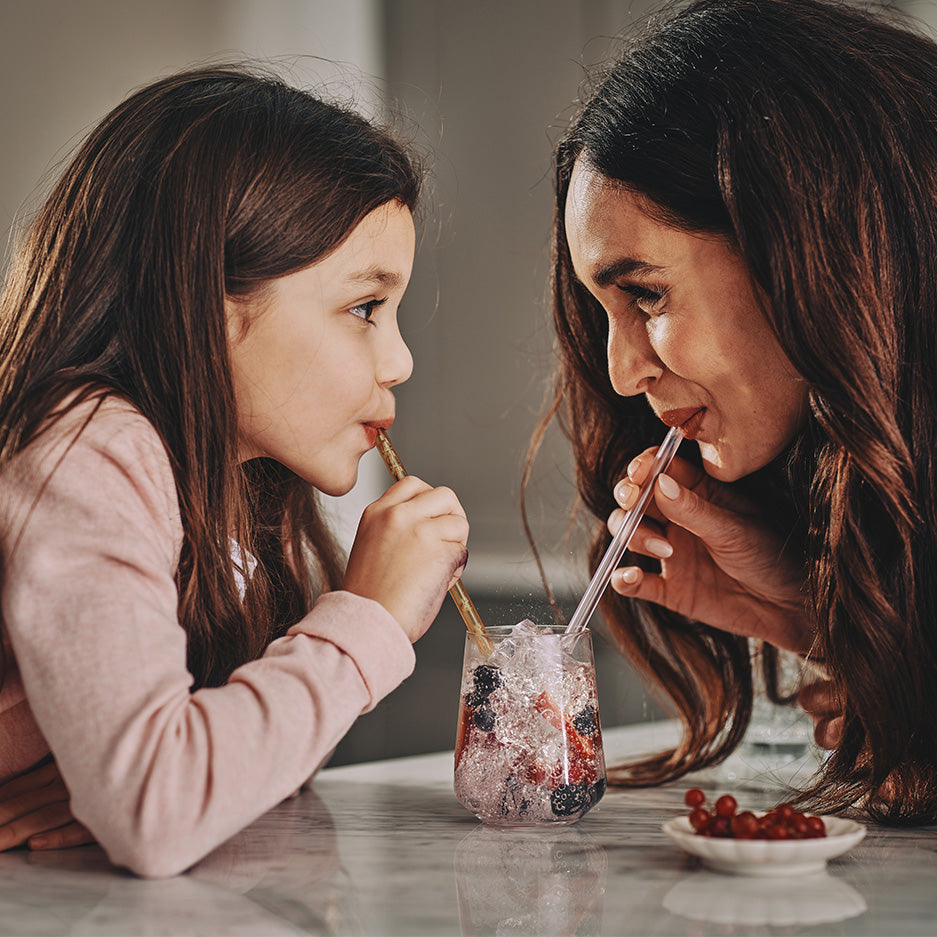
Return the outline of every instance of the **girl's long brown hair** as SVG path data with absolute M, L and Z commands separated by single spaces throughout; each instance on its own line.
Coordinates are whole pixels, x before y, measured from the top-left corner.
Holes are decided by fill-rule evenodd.
M 271 76 L 236 67 L 208 67 L 173 75 L 139 90 L 110 113 L 82 145 L 37 216 L 10 269 L 0 308 L 0 466 L 33 440 L 51 413 L 97 395 L 117 394 L 132 402 L 157 429 L 169 454 L 180 503 L 184 540 L 177 576 L 180 621 L 188 633 L 188 661 L 197 686 L 221 685 L 236 666 L 255 657 L 307 611 L 316 592 L 340 585 L 343 563 L 310 485 L 270 459 L 238 464 L 237 419 L 228 361 L 224 298 L 251 296 L 270 280 L 306 267 L 332 252 L 373 208 L 394 200 L 414 210 L 422 178 L 414 158 L 387 134 L 353 112 L 328 104 Z M 258 561 L 242 602 L 231 538 Z
M 574 448 L 578 494 L 600 523 L 590 559 L 593 569 L 609 540 L 603 523 L 615 505 L 611 493 L 635 453 L 660 441 L 661 428 L 642 398 L 617 397 L 608 378 L 606 314 L 573 275 L 564 229 L 564 209 L 573 163 L 578 159 L 651 200 L 661 220 L 688 230 L 724 234 L 738 246 L 755 281 L 771 299 L 767 314 L 781 345 L 809 386 L 810 411 L 806 426 L 784 458 L 737 484 L 764 503 L 767 516 L 805 554 L 807 603 L 818 624 L 815 652 L 827 666 L 845 713 L 845 733 L 803 801 L 829 811 L 860 804 L 874 817 L 902 823 L 937 819 L 937 391 L 937 46 L 909 30 L 846 4 L 819 0 L 698 0 L 655 25 L 607 69 L 556 149 L 553 295 L 561 364 L 553 404 Z M 724 758 L 738 742 L 751 715 L 752 683 L 747 641 L 652 606 L 608 593 L 602 608 L 624 654 L 672 699 L 686 728 L 678 748 L 618 770 L 618 784 L 661 783 Z

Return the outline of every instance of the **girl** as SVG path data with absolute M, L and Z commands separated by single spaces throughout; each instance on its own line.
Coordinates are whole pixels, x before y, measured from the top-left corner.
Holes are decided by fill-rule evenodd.
M 21 777 L 5 790 L 0 822 L 14 820 L 15 841 L 48 830 L 47 843 L 97 838 L 113 862 L 150 877 L 177 874 L 302 785 L 315 772 L 359 714 L 371 708 L 413 670 L 413 643 L 425 632 L 465 563 L 468 526 L 453 492 L 406 477 L 366 510 L 344 572 L 314 493 L 343 494 L 355 483 L 358 461 L 394 418 L 393 387 L 408 378 L 413 363 L 397 327 L 397 311 L 411 273 L 420 173 L 403 148 L 363 119 L 274 80 L 232 68 L 207 68 L 160 80 L 120 104 L 85 141 L 36 219 L 9 273 L 0 320 L 0 531 L 2 554 L 3 685 L 0 694 L 0 780 Z
M 624 652 L 671 697 L 686 727 L 678 748 L 618 771 L 621 784 L 659 783 L 725 758 L 742 736 L 751 712 L 752 688 L 748 638 L 800 653 L 821 664 L 828 679 L 811 683 L 800 699 L 816 719 L 818 741 L 833 750 L 808 798 L 826 811 L 858 803 L 876 818 L 919 822 L 937 819 L 937 305 L 937 47 L 930 41 L 846 4 L 816 0 L 697 0 L 635 41 L 607 71 L 557 148 L 553 288 L 562 362 L 556 400 L 575 449 L 580 494 L 591 512 L 613 531 L 630 504 L 649 467 L 651 453 L 633 454 L 661 440 L 665 424 L 683 424 L 691 441 L 655 489 L 656 514 L 642 525 L 629 564 L 615 574 L 604 612 Z M 609 541 L 604 528 L 594 543 L 594 564 Z

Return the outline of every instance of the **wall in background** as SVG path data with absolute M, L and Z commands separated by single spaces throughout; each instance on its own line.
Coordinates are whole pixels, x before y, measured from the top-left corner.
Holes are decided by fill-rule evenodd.
M 288 0 L 0 0 L 0 127 L 0 232 L 8 232 L 16 215 L 27 216 L 78 139 L 131 89 L 189 64 L 257 56 L 270 60 L 287 78 L 377 114 L 389 101 L 399 126 L 429 158 L 430 178 L 413 279 L 401 312 L 401 327 L 415 355 L 415 376 L 397 392 L 399 417 L 392 435 L 409 471 L 458 491 L 473 525 L 465 583 L 482 608 L 497 620 L 550 617 L 521 527 L 517 496 L 525 451 L 550 382 L 553 365 L 547 286 L 552 199 L 551 148 L 569 117 L 587 69 L 611 53 L 614 35 L 658 5 L 642 0 Z M 354 729 L 335 757 L 342 761 L 450 746 L 464 631 L 448 601 L 438 623 L 418 646 L 418 673 Z M 554 434 L 546 443 L 531 487 L 531 515 L 554 582 L 568 612 L 585 580 L 582 538 L 562 542 L 571 515 L 572 471 L 565 443 Z M 606 725 L 634 721 L 659 712 L 604 640 L 598 640 L 600 693 Z M 382 464 L 373 453 L 362 462 L 361 482 L 352 496 L 330 504 L 345 543 L 350 543 L 359 509 L 387 484 Z M 937 31 L 937 0 L 906 0 L 907 10 Z M 426 698 L 441 701 L 438 712 L 424 705 Z

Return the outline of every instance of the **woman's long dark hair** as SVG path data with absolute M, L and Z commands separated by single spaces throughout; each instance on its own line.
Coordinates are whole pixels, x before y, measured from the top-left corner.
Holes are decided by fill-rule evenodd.
M 180 620 L 188 634 L 188 659 L 197 686 L 222 684 L 236 666 L 255 657 L 309 608 L 315 591 L 339 586 L 343 563 L 309 485 L 271 459 L 238 464 L 237 420 L 227 354 L 224 296 L 249 297 L 270 280 L 304 268 L 335 250 L 369 211 L 394 200 L 413 210 L 418 200 L 422 176 L 413 157 L 390 136 L 355 113 L 324 102 L 273 77 L 234 67 L 208 67 L 177 74 L 144 87 L 113 110 L 84 142 L 36 218 L 21 249 L 13 259 L 0 307 L 0 466 L 29 443 L 60 404 L 113 393 L 132 401 L 155 427 L 167 448 L 177 487 L 185 540 L 177 575 Z M 259 561 L 241 602 L 230 538 Z
M 554 405 L 574 448 L 579 496 L 601 523 L 591 558 L 593 568 L 609 540 L 603 523 L 614 506 L 611 491 L 635 453 L 659 441 L 661 428 L 642 398 L 617 397 L 608 378 L 606 314 L 574 276 L 564 230 L 564 209 L 572 168 L 577 158 L 651 201 L 661 220 L 687 230 L 723 234 L 737 244 L 754 280 L 769 298 L 768 317 L 782 347 L 809 386 L 810 417 L 785 459 L 739 484 L 773 490 L 767 509 L 804 548 L 809 606 L 819 626 L 814 652 L 827 666 L 846 715 L 843 739 L 804 800 L 831 811 L 859 803 L 874 817 L 903 822 L 937 820 L 937 352 L 937 46 L 898 24 L 843 3 L 814 0 L 698 0 L 637 38 L 601 78 L 556 149 L 553 292 L 561 361 Z M 677 749 L 618 771 L 618 782 L 635 785 L 665 781 L 721 759 L 738 743 L 750 716 L 752 692 L 747 642 L 643 603 L 608 594 L 604 614 L 624 653 L 673 700 L 687 730 Z

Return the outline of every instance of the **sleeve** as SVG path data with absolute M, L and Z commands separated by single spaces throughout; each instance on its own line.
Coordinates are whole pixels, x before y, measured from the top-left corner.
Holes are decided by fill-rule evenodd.
M 91 830 L 114 863 L 152 877 L 176 875 L 294 791 L 314 773 L 355 720 L 413 672 L 414 652 L 402 629 L 380 604 L 341 591 L 322 596 L 306 617 L 269 646 L 262 658 L 239 666 L 224 686 L 191 692 L 192 678 L 186 667 L 186 636 L 178 620 L 174 577 L 181 535 L 175 489 L 166 453 L 150 424 L 135 412 L 96 416 L 70 448 L 21 462 L 13 480 L 20 516 L 14 544 L 5 539 L 3 616 L 36 720 L 51 746 L 71 795 L 73 814 Z

